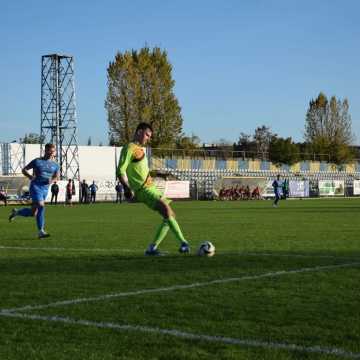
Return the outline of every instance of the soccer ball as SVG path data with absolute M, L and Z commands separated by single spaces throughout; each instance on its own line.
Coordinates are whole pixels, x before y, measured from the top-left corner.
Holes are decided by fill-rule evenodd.
M 212 257 L 215 253 L 215 247 L 211 242 L 207 241 L 206 241 L 202 243 L 199 248 L 197 254 L 200 256 Z

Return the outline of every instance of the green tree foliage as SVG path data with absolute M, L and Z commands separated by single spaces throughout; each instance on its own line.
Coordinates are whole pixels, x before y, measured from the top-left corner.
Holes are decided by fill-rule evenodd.
M 237 143 L 235 144 L 234 149 L 236 151 L 240 151 L 254 153 L 256 152 L 256 144 L 252 137 L 252 135 L 247 134 L 243 132 L 241 132 Z
M 234 151 L 243 151 L 248 154 L 246 156 L 265 158 L 268 156 L 270 145 L 272 138 L 277 134 L 273 134 L 270 127 L 263 125 L 256 128 L 253 135 L 249 135 L 245 133 L 241 132 L 237 143 L 234 147 Z
M 273 136 L 271 140 L 269 149 L 270 155 L 270 159 L 273 163 L 280 164 L 285 164 L 292 165 L 300 160 L 299 148 L 297 144 L 292 141 L 291 137 L 285 139 L 277 136 Z
M 181 136 L 177 139 L 176 144 L 176 148 L 178 149 L 191 150 L 198 149 L 200 145 L 200 138 L 194 134 L 193 134 L 190 136 L 186 136 L 185 134 L 181 134 Z
M 271 133 L 270 127 L 268 127 L 264 125 L 255 129 L 255 132 L 253 137 L 256 144 L 256 149 L 259 154 L 264 154 L 269 152 L 270 143 L 272 138 L 275 135 Z
M 42 139 L 40 135 L 36 133 L 28 133 L 30 134 L 25 134 L 24 138 L 20 138 L 20 143 L 25 144 L 38 144 L 42 143 Z
M 152 142 L 152 147 L 173 147 L 181 135 L 182 123 L 181 109 L 174 94 L 173 89 L 175 83 L 172 77 L 172 67 L 167 58 L 167 53 L 156 47 L 152 49 L 145 47 L 138 51 L 134 50 L 116 54 L 114 61 L 110 63 L 107 69 L 108 91 L 105 106 L 108 113 L 109 137 L 115 144 L 120 145 L 131 141 L 136 126 L 141 122 L 147 122 L 152 124 L 154 131 Z
M 347 99 L 343 100 L 337 99 L 334 95 L 329 101 L 324 93 L 320 93 L 317 98 L 310 101 L 306 116 L 305 127 L 305 139 L 308 144 L 308 150 L 314 153 L 323 154 L 328 154 L 328 160 L 337 163 L 342 163 L 352 159 L 352 152 L 350 146 L 354 138 L 351 129 L 351 117 L 349 113 L 349 104 Z

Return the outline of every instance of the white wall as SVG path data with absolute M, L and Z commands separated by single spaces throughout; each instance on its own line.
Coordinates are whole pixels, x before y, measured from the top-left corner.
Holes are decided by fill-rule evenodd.
M 79 154 L 79 166 L 81 179 L 85 179 L 88 181 L 96 180 L 101 181 L 108 180 L 112 181 L 115 180 L 115 175 L 117 164 L 121 151 L 121 147 L 99 146 L 78 146 Z M 10 143 L 11 161 L 11 168 L 15 169 L 17 174 L 21 174 L 22 166 L 28 164 L 31 160 L 40 156 L 40 144 L 24 144 Z
M 78 146 L 79 156 L 80 180 L 85 179 L 89 185 L 93 182 L 94 180 L 98 187 L 98 196 L 99 200 L 110 200 L 115 199 L 116 195 L 115 189 L 116 181 L 116 170 L 120 155 L 121 147 L 99 146 Z M 15 171 L 14 175 L 21 175 L 22 167 L 29 163 L 31 160 L 40 156 L 40 144 L 24 144 L 11 143 L 10 145 L 11 161 L 11 168 Z
M 116 148 L 107 146 L 79 146 L 79 158 L 80 174 L 81 180 L 85 179 L 89 182 L 96 181 L 115 181 L 116 171 Z

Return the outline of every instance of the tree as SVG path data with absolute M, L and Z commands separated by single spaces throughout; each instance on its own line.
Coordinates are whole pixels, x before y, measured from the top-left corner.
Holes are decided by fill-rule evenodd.
M 298 145 L 294 143 L 290 137 L 285 139 L 277 136 L 273 136 L 270 143 L 269 151 L 270 155 L 270 159 L 273 163 L 278 164 L 286 164 L 291 165 L 299 161 L 300 157 Z
M 263 155 L 269 152 L 269 148 L 272 137 L 277 135 L 271 133 L 270 127 L 264 125 L 255 129 L 254 140 L 256 144 L 256 150 L 258 154 L 262 154 Z
M 92 144 L 92 140 L 90 135 L 87 142 L 87 146 L 91 146 Z
M 251 152 L 252 153 L 256 152 L 256 144 L 251 135 L 241 132 L 237 143 L 234 147 L 234 150 L 237 151 Z
M 183 134 L 177 139 L 176 144 L 177 149 L 192 150 L 199 148 L 200 144 L 200 138 L 194 134 L 190 135 L 192 136 L 187 136 L 184 134 Z
M 38 144 L 42 143 L 42 139 L 40 135 L 36 133 L 28 133 L 30 134 L 25 134 L 24 138 L 20 138 L 20 143 L 25 144 Z
M 310 150 L 315 153 L 328 154 L 330 160 L 336 163 L 340 163 L 348 161 L 352 158 L 352 153 L 350 147 L 354 137 L 351 128 L 351 117 L 349 113 L 349 104 L 347 99 L 342 100 L 338 99 L 334 96 L 329 101 L 324 93 L 320 93 L 317 98 L 310 101 L 305 120 L 305 132 L 304 136 L 306 141 L 309 145 Z
M 147 46 L 138 51 L 134 50 L 116 54 L 114 61 L 110 63 L 107 69 L 108 91 L 105 104 L 108 114 L 109 138 L 118 145 L 131 141 L 136 126 L 141 122 L 147 122 L 152 124 L 154 132 L 151 144 L 155 147 L 173 147 L 181 134 L 182 122 L 181 109 L 174 94 L 173 89 L 175 83 L 172 77 L 172 67 L 167 58 L 167 53 L 156 47 L 151 50 Z

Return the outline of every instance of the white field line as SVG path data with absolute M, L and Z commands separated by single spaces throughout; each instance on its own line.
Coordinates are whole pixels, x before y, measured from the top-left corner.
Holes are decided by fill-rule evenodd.
M 313 254 L 309 255 L 303 254 L 298 254 L 294 253 L 288 254 L 284 253 L 280 254 L 272 253 L 264 253 L 248 252 L 250 253 L 244 252 L 239 252 L 240 255 L 247 256 L 258 256 L 279 257 L 284 257 L 305 258 L 322 258 L 343 259 L 351 259 L 358 260 L 360 257 L 358 256 L 347 256 L 327 255 Z
M 164 292 L 168 292 L 208 286 L 218 284 L 223 284 L 265 278 L 272 278 L 287 275 L 310 272 L 316 272 L 341 268 L 360 266 L 360 262 L 352 262 L 354 263 L 339 264 L 335 265 L 319 266 L 308 268 L 303 268 L 292 270 L 286 270 L 255 275 L 248 275 L 240 277 L 228 278 L 182 285 L 177 285 L 166 287 L 139 290 L 127 292 L 122 292 L 102 295 L 94 297 L 72 299 L 72 300 L 59 301 L 51 303 L 39 305 L 27 305 L 22 307 L 10 309 L 4 309 L 0 311 L 5 311 L 6 313 L 24 311 L 38 310 L 53 307 L 59 307 L 78 304 L 80 303 L 100 301 L 118 298 Z
M 309 346 L 309 347 L 301 345 L 275 342 L 269 342 L 258 340 L 230 338 L 231 337 L 214 336 L 202 334 L 196 334 L 173 329 L 163 329 L 155 327 L 128 325 L 123 325 L 107 322 L 99 322 L 56 316 L 45 316 L 15 313 L 11 313 L 4 311 L 0 311 L 0 316 L 7 317 L 18 318 L 28 320 L 38 320 L 42 321 L 64 323 L 64 324 L 86 326 L 124 331 L 131 331 L 167 335 L 185 339 L 191 340 L 221 343 L 233 345 L 238 345 L 246 347 L 295 351 L 306 353 L 314 353 L 330 355 L 352 359 L 360 359 L 360 353 L 356 353 L 337 348 L 333 348 L 320 346 Z

